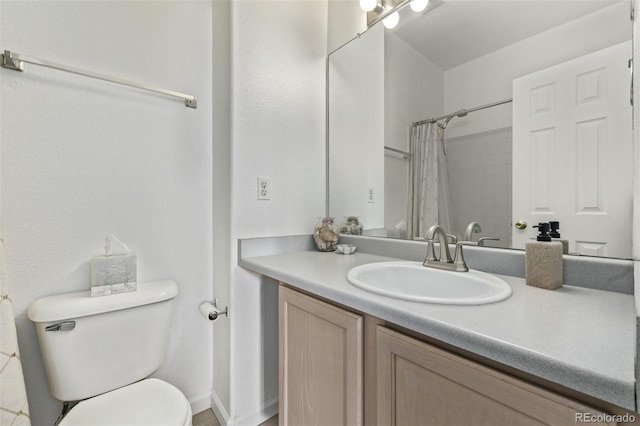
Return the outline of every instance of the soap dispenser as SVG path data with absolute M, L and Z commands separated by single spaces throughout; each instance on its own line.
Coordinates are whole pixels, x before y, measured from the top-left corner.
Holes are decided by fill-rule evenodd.
M 552 241 L 559 241 L 563 246 L 563 254 L 568 254 L 569 244 L 568 240 L 562 239 L 559 231 L 560 225 L 560 221 L 549 221 L 550 230 L 549 235 L 552 239 Z
M 533 228 L 538 228 L 539 233 L 535 241 L 529 241 L 525 243 L 525 280 L 527 285 L 553 290 L 562 287 L 563 271 L 563 244 L 557 241 L 553 241 L 549 233 L 550 226 L 549 223 L 540 223 Z

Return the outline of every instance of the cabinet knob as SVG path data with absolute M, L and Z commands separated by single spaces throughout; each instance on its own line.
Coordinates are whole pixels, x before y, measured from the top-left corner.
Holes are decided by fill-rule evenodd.
M 528 226 L 527 225 L 526 221 L 522 220 L 519 220 L 515 225 L 516 228 L 520 230 L 524 229 Z

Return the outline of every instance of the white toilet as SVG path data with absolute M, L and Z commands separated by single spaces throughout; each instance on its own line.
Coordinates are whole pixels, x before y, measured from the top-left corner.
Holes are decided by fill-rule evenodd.
M 57 399 L 66 403 L 63 415 L 72 401 L 79 401 L 58 424 L 62 426 L 112 426 L 117 425 L 192 426 L 192 414 L 190 405 L 186 398 L 177 388 L 161 380 L 147 377 L 160 368 L 168 340 L 174 302 L 178 289 L 174 281 L 139 282 L 137 291 L 93 298 L 88 291 L 45 297 L 32 302 L 28 310 L 28 316 L 35 324 L 51 393 Z

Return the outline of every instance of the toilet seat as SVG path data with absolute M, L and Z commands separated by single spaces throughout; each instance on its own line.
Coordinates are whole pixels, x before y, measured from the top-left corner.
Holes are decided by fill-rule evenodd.
M 61 426 L 191 426 L 192 414 L 190 404 L 182 393 L 172 385 L 159 379 L 150 378 L 100 395 L 80 402 L 69 411 L 59 424 Z

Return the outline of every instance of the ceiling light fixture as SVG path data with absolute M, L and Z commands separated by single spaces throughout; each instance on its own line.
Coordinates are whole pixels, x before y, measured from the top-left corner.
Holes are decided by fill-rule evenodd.
M 367 26 L 370 27 L 382 19 L 385 28 L 392 29 L 398 25 L 400 18 L 398 11 L 408 4 L 415 13 L 421 13 L 428 8 L 430 0 L 359 0 L 359 4 L 361 9 L 366 12 Z
M 427 8 L 429 1 L 430 0 L 411 0 L 410 5 L 411 9 L 416 12 L 421 12 Z
M 399 16 L 398 12 L 394 12 L 391 14 L 383 19 L 383 23 L 386 28 L 391 29 L 395 28 L 397 25 L 399 21 Z
M 359 4 L 361 9 L 366 12 L 376 12 L 381 13 L 384 9 L 383 5 L 377 0 L 359 0 Z

